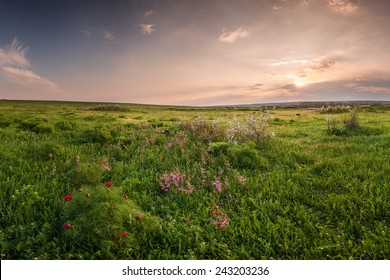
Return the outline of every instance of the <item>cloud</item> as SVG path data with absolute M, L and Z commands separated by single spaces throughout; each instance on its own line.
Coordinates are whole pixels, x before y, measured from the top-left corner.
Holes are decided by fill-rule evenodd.
M 106 30 L 103 31 L 104 39 L 108 41 L 112 41 L 116 39 L 116 38 L 113 33 Z
M 330 0 L 328 3 L 331 9 L 336 12 L 347 15 L 353 14 L 357 12 L 359 5 L 359 1 L 357 0 Z
M 311 60 L 303 59 L 294 59 L 290 60 L 280 60 L 276 62 L 272 63 L 271 62 L 271 66 L 276 66 L 287 65 L 296 64 L 300 64 L 305 65 L 303 64 L 308 64 L 312 61 Z
M 155 24 L 138 24 L 138 28 L 139 27 L 141 32 L 144 34 L 150 34 L 155 31 Z
M 371 93 L 375 93 L 390 94 L 390 79 L 383 78 L 381 79 L 359 80 L 352 81 L 345 84 L 343 85 L 347 88 L 352 89 L 359 92 Z
M 157 13 L 155 11 L 151 10 L 147 11 L 146 11 L 144 15 L 146 17 L 153 15 L 155 13 Z
M 223 42 L 232 43 L 236 41 L 236 40 L 240 38 L 244 38 L 250 35 L 248 31 L 241 27 L 231 32 L 227 32 L 223 30 L 221 35 L 219 37 L 219 41 Z
M 58 90 L 58 86 L 54 83 L 49 80 L 42 77 L 30 70 L 16 67 L 8 66 L 5 66 L 1 67 L 1 72 L 7 79 L 7 80 L 16 84 L 28 86 L 42 86 L 48 89 L 54 90 Z
M 89 27 L 85 28 L 82 30 L 82 31 L 84 35 L 88 38 L 92 38 L 92 33 Z
M 30 63 L 27 57 L 28 47 L 24 47 L 20 41 L 15 38 L 10 45 L 5 46 L 4 48 L 0 48 L 0 76 L 5 78 L 5 80 L 14 84 L 22 85 L 30 87 L 33 86 L 53 90 L 58 90 L 58 86 L 53 82 L 47 79 L 42 77 L 31 70 L 27 69 L 31 67 Z
M 28 67 L 31 65 L 30 64 L 26 56 L 28 51 L 28 48 L 23 46 L 19 41 L 15 38 L 10 45 L 5 46 L 5 48 L 0 48 L 0 65 L 7 65 L 24 67 Z

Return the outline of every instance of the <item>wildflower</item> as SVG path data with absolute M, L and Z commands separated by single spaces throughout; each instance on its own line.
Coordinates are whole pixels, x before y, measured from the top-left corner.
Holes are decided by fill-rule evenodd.
M 128 199 L 129 195 L 127 194 L 123 194 L 123 198 Z
M 127 232 L 122 232 L 121 235 L 123 237 L 125 237 L 127 234 Z
M 244 185 L 246 180 L 242 175 L 239 175 L 238 178 L 238 182 L 242 185 Z
M 217 205 L 213 205 L 213 210 L 211 214 L 213 219 L 213 223 L 215 224 L 217 230 L 218 229 L 224 229 L 229 223 L 229 219 L 228 221 L 227 215 L 219 210 Z
M 221 213 L 218 218 L 218 219 L 213 221 L 213 222 L 216 226 L 217 229 L 224 229 L 229 224 L 229 220 L 227 219 L 227 215 L 223 213 Z
M 64 201 L 69 201 L 73 199 L 74 198 L 70 195 L 67 195 L 64 197 Z
M 67 230 L 71 228 L 71 225 L 68 223 L 64 223 L 64 225 L 63 225 L 66 230 L 67 228 Z
M 136 220 L 140 221 L 141 219 L 142 221 L 142 218 L 139 214 L 136 218 Z
M 110 167 L 106 162 L 105 164 L 104 162 L 103 167 L 106 171 L 110 171 Z
M 213 183 L 212 183 L 216 188 L 218 193 L 221 193 L 222 192 L 222 188 L 221 181 L 217 179 L 214 179 Z
M 110 181 L 106 183 L 107 188 L 108 187 L 112 187 L 113 183 Z

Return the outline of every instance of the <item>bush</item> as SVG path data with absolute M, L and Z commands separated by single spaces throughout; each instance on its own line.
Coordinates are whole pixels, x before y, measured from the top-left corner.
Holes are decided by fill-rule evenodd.
M 89 110 L 100 111 L 106 111 L 123 112 L 128 112 L 132 110 L 128 107 L 121 105 L 111 104 L 107 104 L 105 105 L 100 105 L 90 108 L 89 109 Z
M 268 123 L 270 118 L 269 115 L 257 115 L 253 114 L 245 118 L 243 122 L 238 121 L 236 116 L 234 116 L 230 124 L 227 135 L 229 142 L 236 144 L 251 141 L 257 144 L 261 144 L 274 137 L 276 135 L 272 132 L 268 132 Z
M 180 124 L 180 128 L 187 131 L 195 138 L 196 138 L 205 143 L 209 143 L 217 141 L 221 141 L 225 139 L 226 137 L 226 133 L 225 128 L 222 127 L 217 123 L 204 120 L 196 120 L 198 121 L 190 122 L 183 122 Z
M 345 120 L 344 121 L 344 125 L 346 129 L 351 130 L 356 130 L 360 129 L 360 124 L 357 110 L 355 109 L 353 109 L 349 118 Z
M 255 149 L 256 145 L 254 142 L 250 142 L 240 145 L 235 145 L 229 148 L 228 154 L 236 165 L 241 168 L 258 169 L 256 168 L 262 169 L 266 168 L 268 164 L 267 160 L 261 157 L 259 151 Z
M 214 155 L 219 156 L 217 155 L 223 154 L 227 154 L 229 146 L 229 143 L 225 142 L 217 142 L 210 144 L 210 146 L 208 147 L 208 151 Z
M 98 185 L 93 187 L 85 187 L 79 192 L 74 194 L 70 200 L 64 202 L 64 213 L 62 219 L 62 233 L 69 248 L 82 248 L 88 251 L 92 251 L 99 257 L 104 259 L 115 258 L 113 254 L 139 254 L 146 248 L 148 243 L 152 241 L 154 236 L 158 235 L 161 231 L 161 227 L 159 219 L 148 214 L 143 211 L 128 197 L 124 197 L 121 188 L 108 188 L 102 185 Z
M 339 105 L 337 106 L 327 106 L 329 107 L 322 106 L 319 110 L 319 111 L 321 114 L 328 113 L 341 113 L 348 112 L 352 109 L 351 108 L 350 106 Z

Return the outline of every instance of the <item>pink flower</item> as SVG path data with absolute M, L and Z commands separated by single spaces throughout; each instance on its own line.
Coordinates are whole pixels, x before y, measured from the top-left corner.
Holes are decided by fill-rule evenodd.
M 107 171 L 111 170 L 110 169 L 109 165 L 107 164 L 103 164 L 103 168 Z
M 136 220 L 140 221 L 141 219 L 142 221 L 142 218 L 139 214 L 136 218 Z
M 239 175 L 238 178 L 238 182 L 242 185 L 244 185 L 246 180 L 242 175 Z
M 222 188 L 221 181 L 217 179 L 214 179 L 213 183 L 212 183 L 216 188 L 218 193 L 221 193 L 222 192 Z
M 106 183 L 107 188 L 108 187 L 112 187 L 113 183 L 110 181 Z
M 73 199 L 74 198 L 70 195 L 67 195 L 64 197 L 64 201 L 69 201 Z
M 71 228 L 71 225 L 68 223 L 64 223 L 64 225 L 63 225 L 66 230 L 67 228 L 67 230 Z

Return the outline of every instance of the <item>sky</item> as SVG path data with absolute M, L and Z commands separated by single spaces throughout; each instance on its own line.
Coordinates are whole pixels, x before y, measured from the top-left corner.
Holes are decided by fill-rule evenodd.
M 225 105 L 301 101 L 390 100 L 390 1 L 384 0 L 159 0 L 0 0 L 0 99 L 53 100 L 137 103 L 171 105 Z

